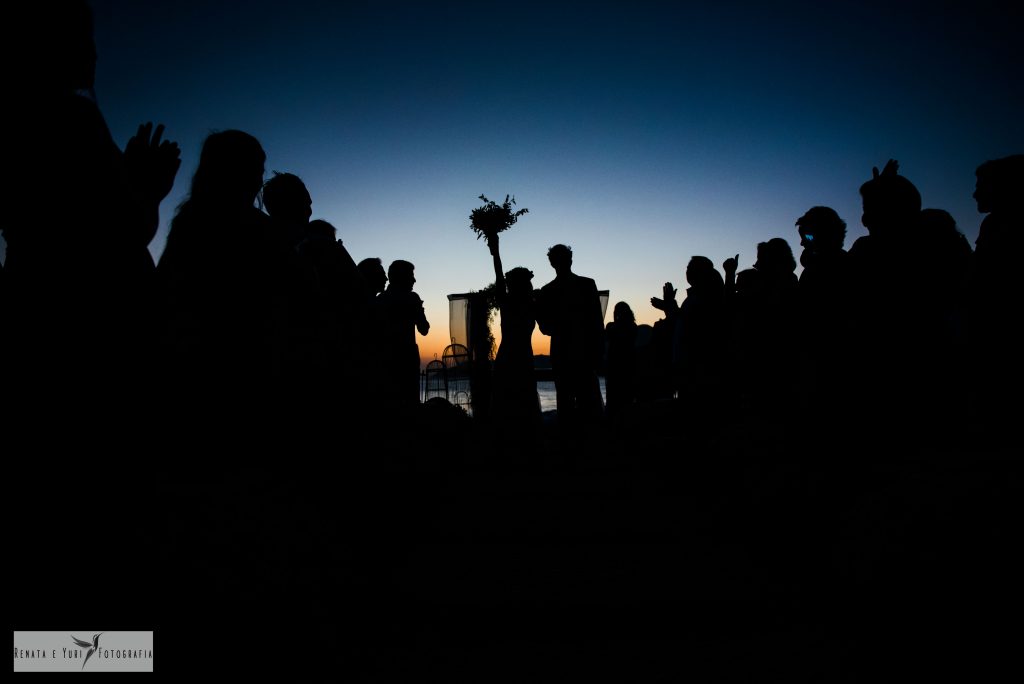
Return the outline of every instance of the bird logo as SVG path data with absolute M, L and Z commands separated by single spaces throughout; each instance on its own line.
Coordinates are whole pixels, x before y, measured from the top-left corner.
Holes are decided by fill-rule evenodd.
M 71 637 L 77 646 L 88 649 L 82 668 L 83 670 L 90 657 L 98 650 L 98 641 L 102 633 L 98 633 L 93 635 L 92 643 L 79 639 L 71 635 Z

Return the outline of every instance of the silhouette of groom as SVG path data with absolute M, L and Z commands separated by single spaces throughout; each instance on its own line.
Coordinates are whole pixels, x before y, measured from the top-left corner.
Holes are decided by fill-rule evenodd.
M 603 405 L 597 373 L 603 352 L 603 314 L 596 284 L 593 279 L 572 273 L 572 249 L 566 245 L 558 244 L 548 250 L 548 259 L 557 276 L 541 289 L 538 296 L 537 320 L 542 333 L 551 336 L 551 360 L 556 386 L 557 413 L 559 422 L 562 426 L 599 420 L 603 413 Z

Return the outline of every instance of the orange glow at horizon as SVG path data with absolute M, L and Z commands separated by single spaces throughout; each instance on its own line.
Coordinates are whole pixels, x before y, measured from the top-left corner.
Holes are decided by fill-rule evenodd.
M 425 368 L 426 364 L 435 359 L 441 359 L 444 350 L 451 342 L 447 325 L 432 326 L 427 336 L 417 338 L 421 364 L 421 369 Z M 550 337 L 541 333 L 539 327 L 535 327 L 531 339 L 534 355 L 550 355 Z M 501 340 L 500 331 L 500 313 L 495 317 L 492 328 L 495 339 L 495 352 Z M 637 319 L 637 325 L 653 325 L 655 321 Z
M 418 338 L 419 353 L 422 367 L 431 361 L 442 357 L 444 350 L 451 342 L 448 336 L 448 329 L 432 328 L 427 336 Z M 550 338 L 540 332 L 539 328 L 535 328 L 531 339 L 534 355 L 547 355 L 550 351 Z M 495 324 L 494 331 L 496 345 L 500 344 L 500 331 Z

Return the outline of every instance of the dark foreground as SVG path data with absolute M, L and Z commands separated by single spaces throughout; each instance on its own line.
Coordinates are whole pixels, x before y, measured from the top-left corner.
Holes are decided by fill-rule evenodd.
M 888 453 L 838 441 L 823 449 L 799 444 L 788 435 L 733 424 L 698 444 L 679 438 L 671 404 L 634 415 L 623 424 L 563 435 L 549 419 L 536 435 L 494 432 L 437 406 L 425 408 L 404 430 L 382 431 L 372 440 L 341 448 L 314 431 L 283 444 L 227 441 L 169 455 L 144 472 L 148 486 L 105 492 L 44 542 L 27 526 L 14 529 L 14 629 L 154 629 L 156 671 L 180 677 L 212 671 L 334 681 L 585 681 L 599 678 L 626 681 L 905 681 L 953 673 L 985 679 L 1019 673 L 1023 569 L 1017 558 L 1021 512 L 1021 459 L 1004 449 L 935 444 Z

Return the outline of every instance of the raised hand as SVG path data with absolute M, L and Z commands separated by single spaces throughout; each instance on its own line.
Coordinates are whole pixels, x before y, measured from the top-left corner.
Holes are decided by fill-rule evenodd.
M 161 140 L 164 130 L 164 124 L 158 124 L 155 129 L 151 121 L 140 125 L 136 134 L 127 143 L 124 154 L 130 182 L 135 183 L 146 200 L 158 203 L 165 198 L 173 186 L 175 176 L 181 164 L 180 150 L 176 142 Z
M 873 173 L 873 179 L 877 179 L 881 176 L 894 176 L 898 175 L 898 161 L 893 159 L 889 159 L 880 174 L 877 167 L 873 167 L 872 171 Z
M 738 254 L 734 256 L 736 257 L 728 258 L 723 262 L 723 269 L 727 277 L 731 275 L 734 276 L 737 271 L 738 267 Z
M 677 307 L 675 300 L 677 290 L 673 287 L 671 282 L 666 282 L 663 287 L 663 298 L 653 297 L 649 300 L 653 308 L 668 313 Z

